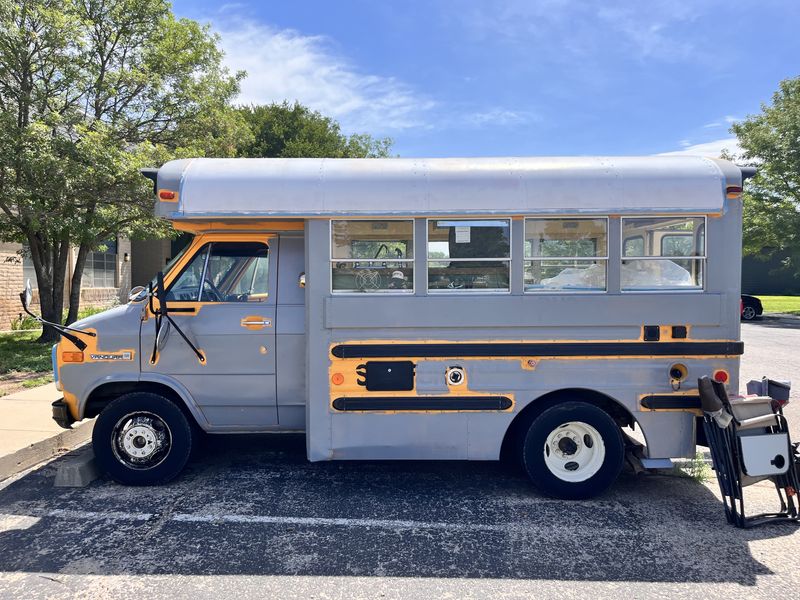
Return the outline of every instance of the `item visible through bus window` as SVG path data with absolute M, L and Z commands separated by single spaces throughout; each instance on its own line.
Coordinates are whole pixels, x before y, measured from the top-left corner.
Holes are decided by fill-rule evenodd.
M 510 221 L 506 219 L 484 219 L 476 220 L 454 219 L 429 219 L 428 226 L 427 257 L 428 261 L 428 289 L 432 292 L 496 292 L 509 290 L 510 255 Z
M 331 286 L 333 292 L 360 293 L 413 293 L 414 288 L 413 269 L 413 255 L 414 229 L 412 220 L 332 220 L 331 225 Z
M 622 218 L 622 239 L 621 288 L 628 291 L 643 290 L 692 289 L 702 289 L 705 263 L 705 217 L 672 217 L 640 218 Z
M 606 218 L 577 218 L 573 219 L 551 218 L 532 218 L 525 220 L 525 260 L 524 285 L 527 292 L 578 291 L 598 292 L 606 290 L 606 279 L 608 250 Z

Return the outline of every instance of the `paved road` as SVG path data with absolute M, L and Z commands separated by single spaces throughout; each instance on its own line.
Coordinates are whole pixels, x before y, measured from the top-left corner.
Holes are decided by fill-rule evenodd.
M 496 463 L 306 463 L 303 438 L 296 436 L 212 438 L 185 474 L 171 485 L 155 488 L 125 488 L 105 481 L 77 490 L 53 489 L 54 463 L 0 490 L 0 596 L 24 590 L 26 596 L 69 594 L 171 597 L 207 595 L 223 598 L 274 593 L 283 597 L 387 597 L 398 595 L 457 597 L 606 596 L 675 596 L 696 594 L 721 598 L 733 593 L 789 594 L 800 582 L 794 563 L 784 562 L 800 550 L 800 534 L 795 526 L 778 526 L 755 531 L 740 531 L 726 525 L 713 489 L 676 476 L 636 476 L 626 472 L 610 494 L 593 502 L 569 503 L 537 496 L 520 473 Z M 767 488 L 754 491 L 761 505 L 769 497 Z
M 785 411 L 794 440 L 800 442 L 800 319 L 772 319 L 766 318 L 754 322 L 742 324 L 741 337 L 744 343 L 745 351 L 741 364 L 740 375 L 740 387 L 743 393 L 746 381 L 760 378 L 765 375 L 778 379 L 793 380 L 794 385 L 791 394 L 791 401 Z
M 745 532 L 726 525 L 713 481 L 704 486 L 676 476 L 624 474 L 610 492 L 600 499 L 576 504 L 539 497 L 518 471 L 497 463 L 402 462 L 306 463 L 303 437 L 286 435 L 270 437 L 230 436 L 207 439 L 183 476 L 168 486 L 153 488 L 126 488 L 101 480 L 84 489 L 64 490 L 51 487 L 58 461 L 0 488 L 0 597 L 54 597 L 243 598 L 247 597 L 314 598 L 473 598 L 656 597 L 795 597 L 800 581 L 795 562 L 800 553 L 800 532 L 796 526 L 778 525 Z M 747 348 L 742 370 L 744 377 L 798 372 L 797 353 L 800 329 L 776 328 L 764 322 L 742 328 Z M 747 489 L 754 510 L 769 509 L 775 493 L 764 483 Z

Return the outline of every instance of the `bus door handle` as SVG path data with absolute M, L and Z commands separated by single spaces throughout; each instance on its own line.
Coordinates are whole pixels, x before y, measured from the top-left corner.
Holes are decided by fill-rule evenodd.
M 272 327 L 272 320 L 258 316 L 249 316 L 242 319 L 240 323 L 242 327 L 252 330 L 259 330 L 268 327 Z

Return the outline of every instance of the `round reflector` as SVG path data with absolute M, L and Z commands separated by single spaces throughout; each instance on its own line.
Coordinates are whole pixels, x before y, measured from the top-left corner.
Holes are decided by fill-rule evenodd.
M 713 373 L 713 378 L 715 382 L 722 383 L 727 383 L 729 379 L 729 375 L 727 371 L 723 370 L 718 370 Z

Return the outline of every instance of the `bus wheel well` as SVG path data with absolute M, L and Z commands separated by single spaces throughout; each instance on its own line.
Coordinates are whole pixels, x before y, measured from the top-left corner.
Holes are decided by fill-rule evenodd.
M 566 388 L 547 393 L 535 399 L 522 409 L 511 422 L 504 437 L 501 448 L 501 459 L 511 458 L 516 454 L 515 447 L 517 441 L 528 429 L 535 418 L 547 409 L 562 402 L 569 400 L 579 400 L 596 406 L 611 416 L 620 427 L 632 426 L 636 423 L 633 415 L 621 404 L 611 397 L 595 390 L 584 388 Z
M 194 416 L 190 412 L 181 396 L 172 388 L 162 383 L 142 381 L 123 381 L 119 382 L 112 382 L 103 384 L 94 389 L 88 397 L 84 414 L 84 418 L 94 418 L 112 401 L 122 395 L 133 392 L 147 392 L 160 395 L 168 399 L 180 408 L 191 422 L 195 422 Z

